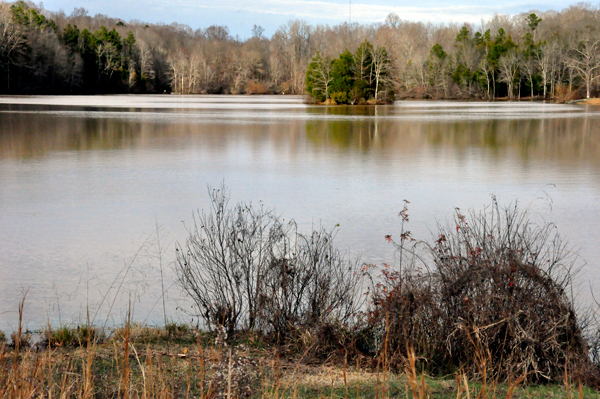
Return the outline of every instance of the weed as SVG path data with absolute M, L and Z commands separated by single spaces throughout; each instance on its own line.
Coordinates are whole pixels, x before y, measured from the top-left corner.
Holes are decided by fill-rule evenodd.
M 51 347 L 73 347 L 86 346 L 90 340 L 95 343 L 99 343 L 105 338 L 103 333 L 97 328 L 91 326 L 81 325 L 76 327 L 62 326 L 55 329 L 48 327 L 43 333 L 45 343 Z

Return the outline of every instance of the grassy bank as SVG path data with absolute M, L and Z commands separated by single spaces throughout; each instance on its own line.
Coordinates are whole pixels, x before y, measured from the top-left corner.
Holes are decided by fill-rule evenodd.
M 0 344 L 0 398 L 58 397 L 63 398 L 170 398 L 178 397 L 201 398 L 231 397 L 270 398 L 425 398 L 600 398 L 600 393 L 571 378 L 571 371 L 566 369 L 563 384 L 525 385 L 521 378 L 502 382 L 491 381 L 482 375 L 473 380 L 460 372 L 435 378 L 422 374 L 410 356 L 403 371 L 392 373 L 386 366 L 387 358 L 369 359 L 359 357 L 350 362 L 343 354 L 331 354 L 330 359 L 320 360 L 310 355 L 308 351 L 292 354 L 280 347 L 263 345 L 258 337 L 250 335 L 235 337 L 222 345 L 218 336 L 191 329 L 185 326 L 171 325 L 166 329 L 127 325 L 103 339 L 101 334 L 81 334 L 82 329 L 72 328 L 46 332 L 43 346 L 32 346 L 26 341 Z

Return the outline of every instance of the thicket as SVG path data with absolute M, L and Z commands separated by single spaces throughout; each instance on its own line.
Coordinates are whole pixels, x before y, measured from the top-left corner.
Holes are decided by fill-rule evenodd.
M 519 377 L 536 382 L 561 381 L 567 368 L 571 374 L 590 383 L 597 383 L 597 347 L 588 315 L 578 314 L 572 293 L 576 258 L 551 224 L 536 225 L 530 222 L 528 213 L 515 206 L 502 208 L 495 201 L 480 213 L 461 214 L 458 209 L 451 225 L 439 225 L 436 237 L 430 242 L 416 241 L 405 228 L 408 221 L 408 207 L 401 210 L 402 227 L 397 241 L 390 235 L 385 237 L 398 251 L 398 261 L 392 265 L 358 265 L 333 247 L 334 232 L 318 230 L 306 235 L 300 234 L 294 222 L 285 223 L 271 210 L 242 203 L 229 207 L 227 192 L 222 189 L 211 191 L 211 211 L 197 213 L 186 243 L 177 248 L 177 268 L 180 284 L 193 300 L 198 314 L 209 329 L 226 331 L 229 337 L 250 332 L 292 350 L 310 350 L 328 357 L 341 356 L 347 360 L 356 357 L 372 359 L 373 364 L 404 371 L 412 355 L 431 374 L 443 375 L 458 372 L 479 378 L 502 380 Z
M 396 247 L 401 258 L 398 268 L 385 268 L 376 289 L 369 322 L 385 336 L 387 349 L 397 357 L 389 362 L 405 368 L 405 360 L 411 350 L 426 361 L 426 367 L 436 374 L 457 370 L 482 377 L 506 379 L 521 376 L 530 381 L 561 381 L 567 368 L 579 378 L 596 378 L 596 366 L 590 362 L 590 349 L 595 339 L 584 336 L 589 330 L 589 315 L 577 314 L 573 290 L 576 258 L 551 224 L 536 225 L 529 220 L 528 212 L 520 210 L 517 205 L 502 209 L 494 199 L 491 206 L 479 213 L 462 214 L 458 209 L 451 224 L 438 226 L 437 235 L 431 243 L 416 243 L 404 227 L 397 241 L 387 237 Z M 406 206 L 401 213 L 404 223 L 409 221 Z
M 359 309 L 360 280 L 356 278 L 358 264 L 332 245 L 336 230 L 317 229 L 306 235 L 299 232 L 295 222 L 282 220 L 272 209 L 241 202 L 230 207 L 228 190 L 224 187 L 210 191 L 211 208 L 208 212 L 200 211 L 196 214 L 186 242 L 176 248 L 176 269 L 180 284 L 193 301 L 198 316 L 202 318 L 209 329 L 223 328 L 230 337 L 237 331 L 260 332 L 271 341 L 288 342 L 298 337 L 305 331 L 319 329 L 323 325 L 350 322 Z
M 390 100 L 388 93 L 395 92 L 397 97 L 486 99 L 531 97 L 552 98 L 558 101 L 597 95 L 600 72 L 600 12 L 597 6 L 577 4 L 560 11 L 530 12 L 511 16 L 496 15 L 478 26 L 467 24 L 433 24 L 406 21 L 391 13 L 384 23 L 370 24 L 310 25 L 303 21 L 293 20 L 283 25 L 270 37 L 265 37 L 263 28 L 255 26 L 247 40 L 231 35 L 227 26 L 211 26 L 195 30 L 180 24 L 147 24 L 136 20 L 127 22 L 100 14 L 91 16 L 81 7 L 68 14 L 52 12 L 30 2 L 7 3 L 0 0 L 0 93 L 97 93 L 116 92 L 139 93 L 270 93 L 303 94 L 309 82 L 308 92 L 321 101 L 331 99 L 341 103 L 358 103 L 362 99 Z M 384 59 L 381 79 L 374 79 L 367 59 L 360 60 L 359 52 L 374 59 L 380 56 Z M 323 79 L 331 79 L 332 87 L 323 88 Z M 315 78 L 320 68 L 328 78 Z M 370 71 L 367 77 L 359 69 Z M 311 81 L 307 82 L 307 70 Z

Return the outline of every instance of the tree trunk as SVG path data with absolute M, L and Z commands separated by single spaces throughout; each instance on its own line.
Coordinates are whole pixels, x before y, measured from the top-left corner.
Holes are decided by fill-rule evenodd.
M 530 76 L 531 92 L 531 100 L 533 101 L 534 94 L 533 85 L 533 75 Z

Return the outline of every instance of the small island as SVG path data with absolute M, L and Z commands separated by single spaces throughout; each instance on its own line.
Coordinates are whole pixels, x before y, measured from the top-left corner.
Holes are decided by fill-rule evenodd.
M 394 102 L 395 96 L 392 83 L 389 78 L 392 62 L 385 47 L 374 46 L 365 40 L 358 48 L 354 55 L 346 49 L 337 59 L 331 59 L 322 56 L 320 52 L 316 53 L 308 67 L 306 74 L 306 91 L 309 95 L 312 102 L 326 105 L 347 104 L 355 105 L 376 104 L 388 104 Z

